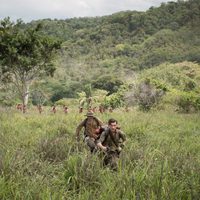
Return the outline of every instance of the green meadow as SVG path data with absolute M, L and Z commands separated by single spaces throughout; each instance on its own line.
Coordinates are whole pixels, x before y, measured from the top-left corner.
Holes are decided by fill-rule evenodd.
M 79 114 L 77 110 L 72 110 L 67 114 L 60 112 L 53 114 L 47 111 L 41 114 L 37 113 L 36 111 L 30 110 L 25 114 L 18 112 L 14 109 L 1 109 L 0 122 L 0 199 L 4 200 L 13 199 L 68 199 L 91 200 L 95 199 L 102 200 L 108 200 L 125 199 L 129 200 L 140 199 L 199 199 L 200 193 L 200 117 L 199 113 L 194 114 L 180 114 L 169 108 L 164 110 L 152 110 L 148 112 L 144 112 L 132 109 L 128 112 L 118 109 L 114 110 L 113 113 L 95 114 L 106 123 L 110 117 L 116 118 L 119 122 L 121 129 L 127 134 L 127 141 L 124 149 L 120 156 L 119 167 L 117 172 L 111 170 L 102 166 L 102 160 L 98 153 L 92 156 L 82 141 L 78 145 L 75 139 L 75 131 L 76 127 L 81 120 L 85 118 L 84 114 Z

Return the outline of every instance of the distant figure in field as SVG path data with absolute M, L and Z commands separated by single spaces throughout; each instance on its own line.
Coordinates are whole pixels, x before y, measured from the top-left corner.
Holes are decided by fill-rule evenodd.
M 129 112 L 129 109 L 127 105 L 125 108 L 125 112 Z
M 19 110 L 24 112 L 22 113 L 25 113 L 27 109 L 26 105 L 21 103 L 19 103 L 19 105 L 18 103 L 16 107 L 18 111 Z
M 41 105 L 38 105 L 37 107 L 40 114 L 41 114 L 43 110 Z
M 66 115 L 68 112 L 68 107 L 67 106 L 63 106 L 64 112 Z
M 80 139 L 80 132 L 83 127 L 84 127 L 84 141 L 86 144 L 90 149 L 91 153 L 95 152 L 96 148 L 97 150 L 96 144 L 96 140 L 99 138 L 100 128 L 103 124 L 103 122 L 101 120 L 94 116 L 93 112 L 89 112 L 85 115 L 88 116 L 77 126 L 76 131 L 76 138 L 79 143 Z
M 94 114 L 97 110 L 97 107 L 93 107 L 92 110 Z
M 23 109 L 23 104 L 22 103 L 18 103 L 16 106 L 16 109 L 22 111 Z
M 51 111 L 55 114 L 57 111 L 56 107 L 57 106 L 53 105 Z
M 99 107 L 99 111 L 100 113 L 104 113 L 105 111 L 104 107 L 102 106 L 104 105 L 100 105 Z
M 80 107 L 79 109 L 79 113 L 82 113 L 83 111 L 83 107 Z
M 113 112 L 113 108 L 111 107 L 109 107 L 109 112 L 112 113 Z

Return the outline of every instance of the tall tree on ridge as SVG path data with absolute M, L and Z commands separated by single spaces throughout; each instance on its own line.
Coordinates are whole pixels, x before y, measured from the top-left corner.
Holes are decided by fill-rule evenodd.
M 54 60 L 56 54 L 61 47 L 61 42 L 52 38 L 40 34 L 41 23 L 34 28 L 23 29 L 23 23 L 20 19 L 15 23 L 11 22 L 9 18 L 4 18 L 6 19 L 0 21 L 0 61 L 1 71 L 3 75 L 7 77 L 8 81 L 13 83 L 16 88 L 19 95 L 25 108 L 28 102 L 29 92 L 29 88 L 32 82 L 36 79 L 40 77 L 45 74 L 48 75 L 53 75 L 55 68 L 52 61 Z

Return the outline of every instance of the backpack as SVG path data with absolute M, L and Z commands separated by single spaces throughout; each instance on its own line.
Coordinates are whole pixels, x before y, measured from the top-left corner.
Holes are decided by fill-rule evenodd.
M 89 131 L 88 130 L 88 129 L 92 128 L 91 129 L 95 128 L 93 127 L 92 126 L 94 122 L 97 126 L 98 127 L 101 125 L 99 121 L 96 117 L 93 116 L 92 118 L 86 118 L 83 125 L 85 129 L 84 134 L 86 136 L 92 132 Z M 87 134 L 87 131 L 89 132 Z M 88 123 L 89 121 L 89 125 Z
M 91 119 L 95 120 L 97 122 L 97 126 L 100 126 L 100 124 L 99 120 L 95 117 L 93 116 Z M 87 123 L 89 119 L 90 118 L 86 118 L 84 122 L 84 127 L 86 128 Z

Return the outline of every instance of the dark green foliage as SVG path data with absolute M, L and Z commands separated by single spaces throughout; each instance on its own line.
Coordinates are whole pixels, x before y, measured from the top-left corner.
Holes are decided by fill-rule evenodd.
M 121 12 L 108 16 L 96 18 L 78 18 L 63 20 L 41 20 L 30 23 L 29 26 L 36 26 L 38 22 L 44 24 L 44 28 L 40 31 L 44 34 L 47 34 L 59 37 L 65 42 L 63 46 L 63 52 L 65 56 L 69 56 L 69 62 L 79 59 L 83 63 L 95 68 L 109 67 L 112 72 L 118 66 L 131 69 L 142 69 L 155 66 L 167 61 L 172 62 L 178 62 L 186 60 L 199 62 L 199 38 L 200 30 L 198 25 L 200 22 L 200 4 L 198 0 L 190 0 L 188 1 L 184 1 L 164 3 L 158 8 L 151 8 L 146 12 L 139 12 L 133 11 Z M 118 59 L 118 63 L 114 61 Z
M 51 38 L 47 36 L 42 36 L 39 32 L 41 25 L 39 24 L 34 28 L 23 29 L 24 25 L 22 21 L 17 21 L 16 24 L 12 23 L 8 17 L 0 22 L 0 65 L 2 69 L 2 74 L 11 78 L 9 79 L 14 85 L 23 104 L 27 105 L 28 101 L 29 88 L 33 80 L 43 75 L 50 75 L 52 76 L 55 70 L 55 67 L 52 62 L 54 56 L 58 49 L 60 49 L 60 42 Z
M 117 92 L 120 86 L 124 84 L 123 83 L 120 79 L 110 76 L 102 76 L 100 77 L 96 80 L 93 82 L 93 87 L 99 89 L 107 90 L 109 92 L 108 95 L 112 94 L 113 93 Z
M 49 87 L 51 87 L 51 95 L 50 100 L 53 102 L 55 102 L 63 98 L 77 98 L 77 93 L 83 91 L 87 91 L 87 95 L 90 96 L 91 96 L 91 92 L 90 88 L 86 88 L 91 86 L 86 84 L 88 83 L 84 83 L 72 82 L 68 84 L 49 84 Z
M 191 112 L 199 111 L 200 109 L 200 98 L 199 94 L 195 94 L 194 92 L 183 92 L 185 93 L 181 93 L 177 98 L 177 104 L 180 110 L 180 111 L 188 113 Z
M 131 37 L 133 32 L 135 35 L 139 30 L 143 29 L 146 34 L 152 34 L 164 28 L 171 28 L 174 30 L 189 23 L 189 24 L 197 22 L 199 19 L 199 0 L 190 0 L 188 1 L 182 1 L 176 2 L 162 3 L 160 7 L 156 8 L 152 7 L 146 12 L 139 12 L 133 11 L 121 12 L 113 14 L 109 16 L 92 18 L 76 18 L 64 20 L 53 20 L 47 19 L 33 22 L 29 24 L 30 26 L 35 25 L 39 22 L 39 23 L 43 23 L 44 27 L 42 31 L 43 33 L 47 33 L 64 39 L 62 40 L 67 40 L 71 39 L 75 41 L 75 39 L 79 38 L 84 39 L 91 39 L 97 42 L 106 39 L 105 35 L 114 36 L 118 40 L 123 36 Z M 85 32 L 90 34 L 89 38 Z
M 200 80 L 199 76 L 200 74 L 200 70 L 199 65 L 194 63 L 188 62 L 182 62 L 184 63 L 170 64 L 163 64 L 157 67 L 147 70 L 141 75 L 141 79 L 139 82 L 143 82 L 143 79 L 148 79 L 152 85 L 156 88 L 165 92 L 168 103 L 174 104 L 174 105 L 178 106 L 177 110 L 185 112 L 195 112 L 199 110 L 199 88 Z M 146 98 L 142 99 L 143 100 Z
M 77 97 L 77 92 L 85 91 L 84 85 L 91 84 L 92 88 L 98 88 L 107 90 L 109 95 L 118 91 L 119 86 L 127 81 L 133 81 L 135 73 L 148 68 L 153 68 L 165 62 L 175 63 L 185 61 L 200 62 L 200 30 L 199 26 L 200 22 L 200 2 L 197 0 L 190 0 L 188 1 L 183 1 L 163 3 L 157 8 L 151 7 L 147 12 L 128 11 L 116 13 L 109 16 L 99 17 L 76 18 L 63 20 L 54 20 L 48 19 L 33 21 L 28 24 L 19 23 L 18 28 L 21 35 L 17 41 L 23 38 L 27 45 L 20 45 L 21 52 L 28 52 L 22 49 L 30 45 L 31 39 L 37 36 L 40 38 L 49 38 L 43 41 L 49 44 L 51 40 L 48 36 L 59 38 L 62 42 L 62 50 L 60 56 L 54 64 L 49 63 L 48 68 L 42 71 L 51 75 L 57 66 L 56 78 L 51 80 L 49 84 L 43 87 L 44 91 L 48 93 L 48 97 L 54 102 L 62 98 Z M 27 63 L 32 63 L 29 67 L 22 67 L 28 70 L 33 68 L 33 60 L 31 56 L 25 59 L 26 54 L 20 57 L 21 61 L 27 66 Z M 185 91 L 196 90 L 197 85 L 189 80 L 183 83 Z M 170 87 L 180 83 L 179 77 L 173 77 L 174 80 L 170 79 Z M 163 84 L 161 80 L 155 83 L 164 90 L 169 89 L 167 83 Z M 24 38 L 27 29 L 32 35 L 32 37 Z M 39 56 L 33 48 L 29 55 L 35 56 Z M 54 87 L 54 81 L 59 82 L 58 87 Z M 10 51 L 15 51 L 15 41 L 13 46 Z M 3 77 L 9 80 L 11 76 Z M 41 56 L 40 59 L 45 56 Z
M 103 104 L 105 108 L 119 108 L 124 106 L 125 104 L 125 100 L 124 98 L 125 94 L 128 90 L 128 86 L 124 84 L 124 85 L 119 86 L 118 90 L 110 95 L 106 96 L 104 100 Z
M 37 70 L 44 70 L 47 74 L 52 75 L 55 69 L 49 59 L 53 56 L 54 50 L 60 48 L 60 43 L 57 41 L 55 41 L 50 38 L 39 35 L 38 32 L 41 28 L 39 23 L 35 29 L 30 29 L 22 30 L 21 26 L 22 22 L 21 21 L 16 24 L 11 23 L 8 18 L 1 22 L 1 29 L 0 27 L 1 32 L 0 39 L 1 39 L 0 46 L 0 52 L 1 64 L 3 68 L 3 72 L 10 72 L 15 70 L 19 70 L 22 74 L 30 72 L 37 66 Z

